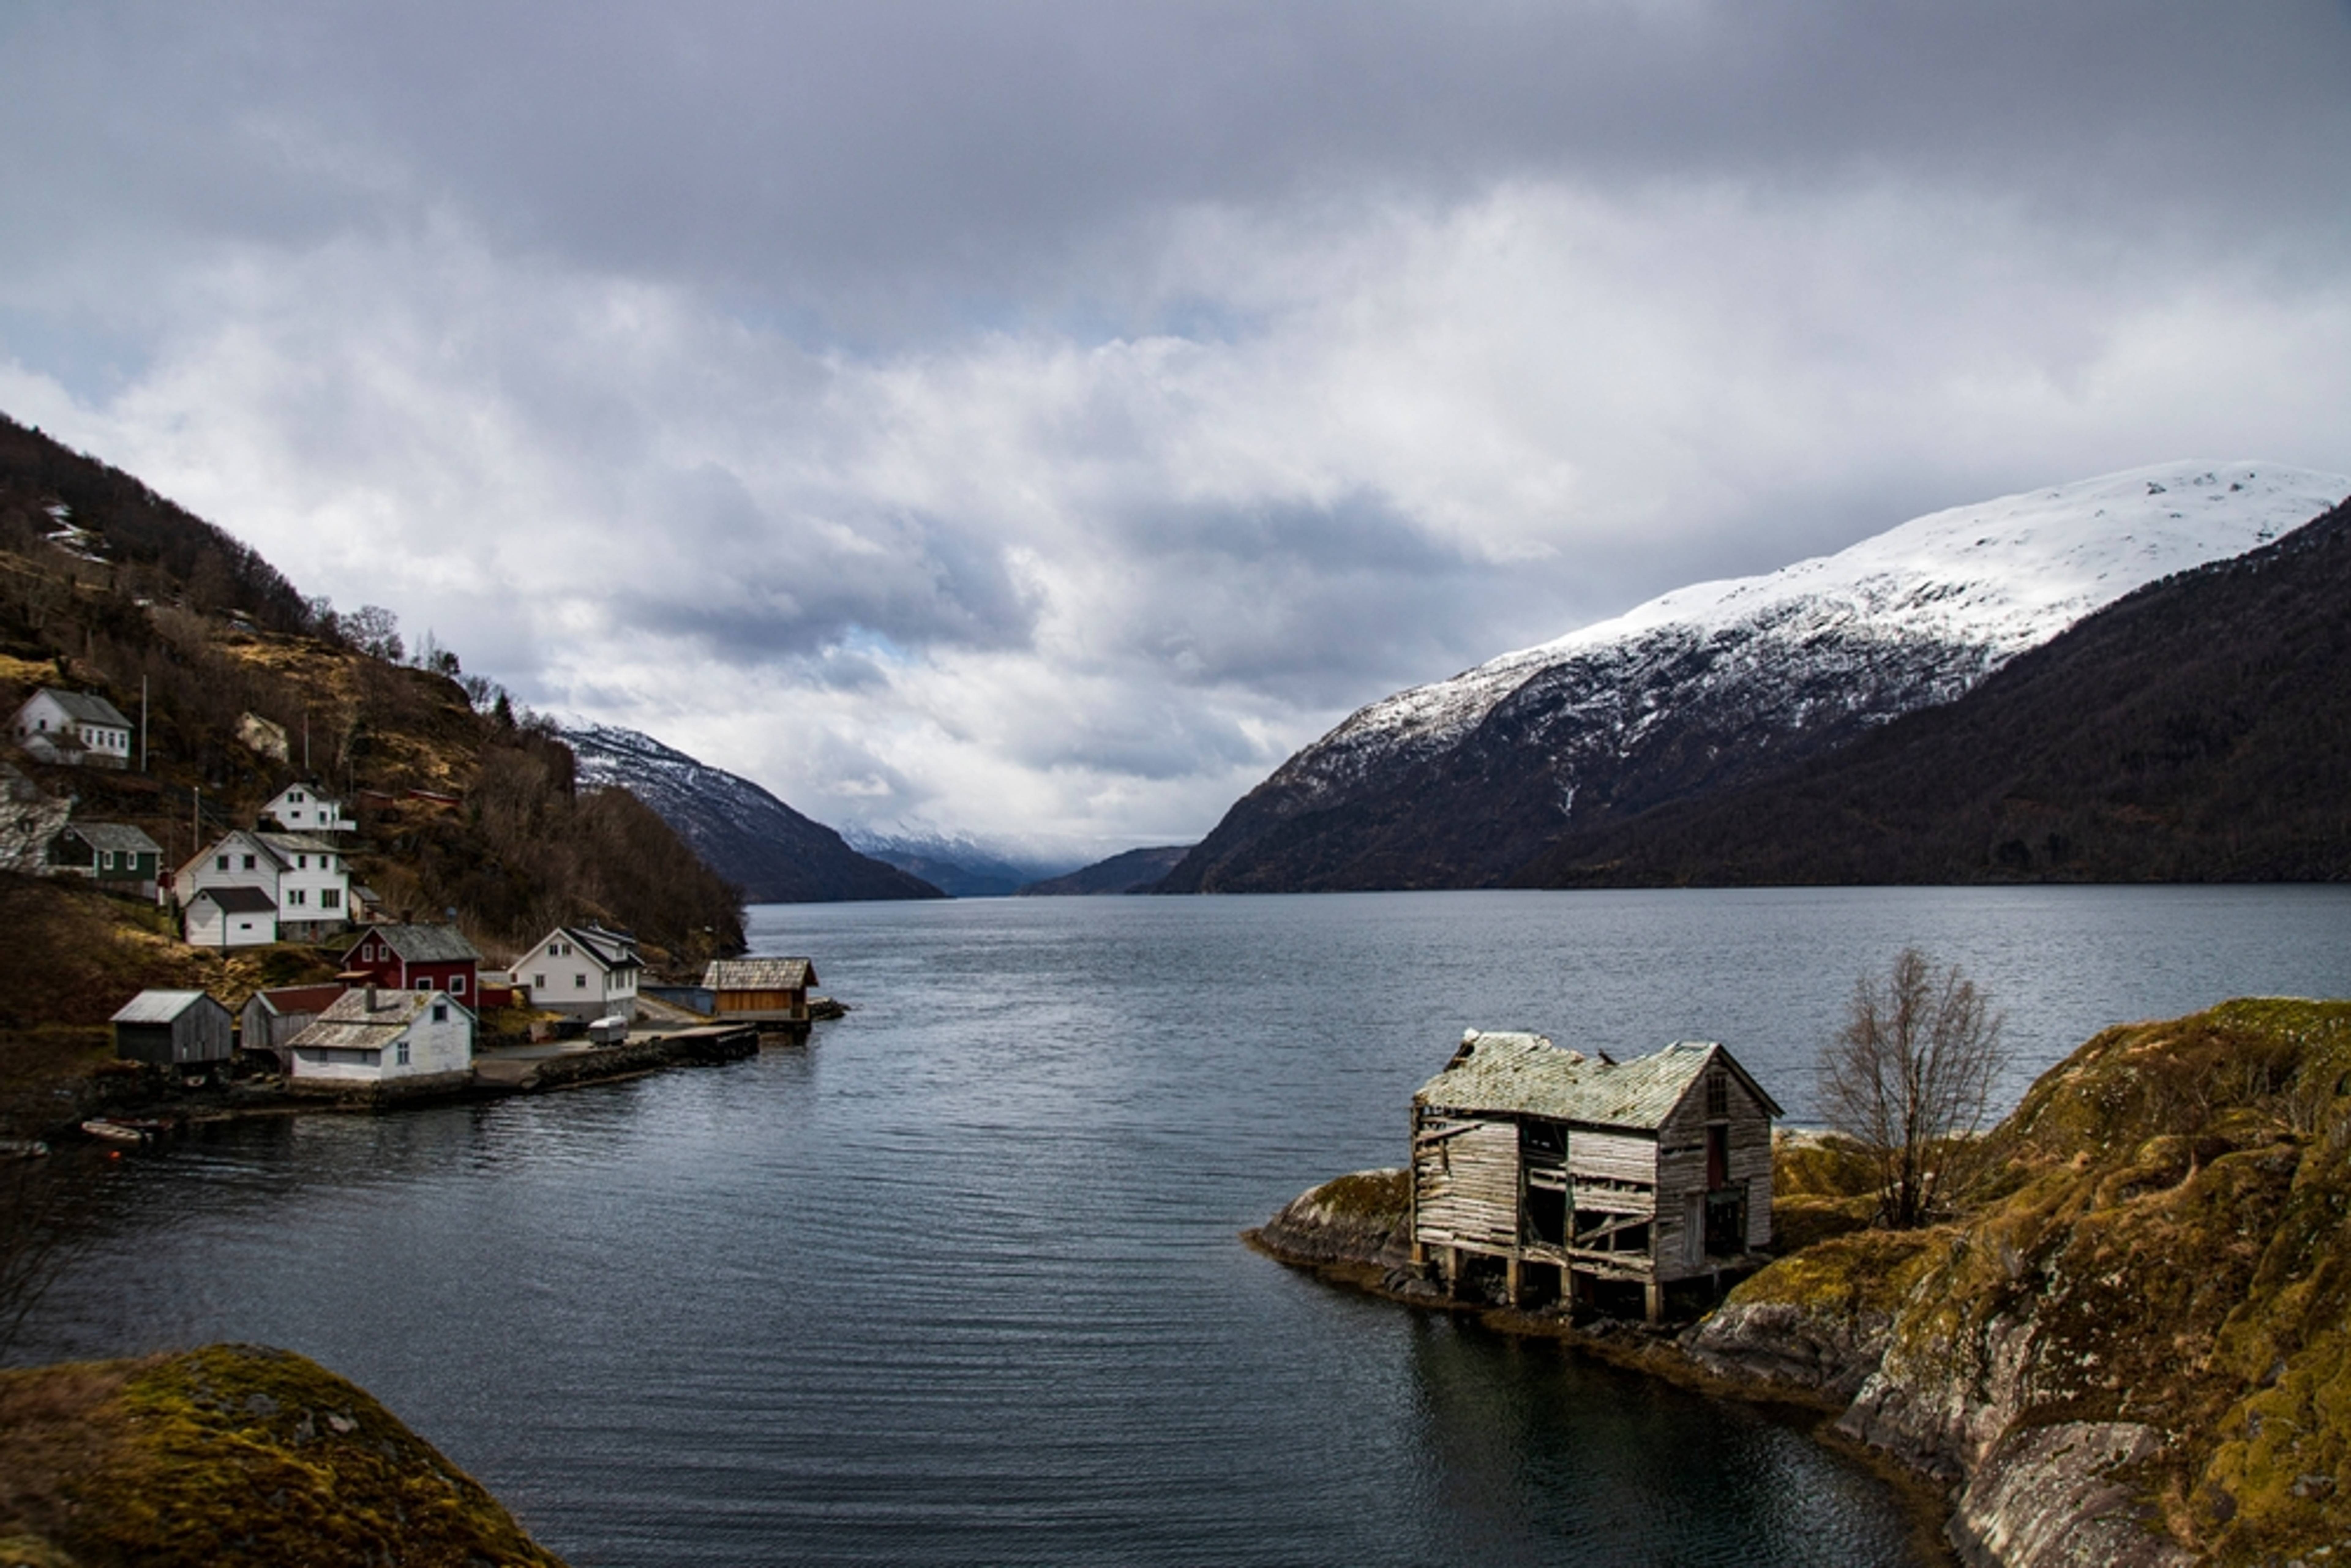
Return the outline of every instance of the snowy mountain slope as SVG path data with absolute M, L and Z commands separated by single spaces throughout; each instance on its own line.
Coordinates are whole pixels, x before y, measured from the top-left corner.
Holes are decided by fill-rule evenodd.
M 817 902 L 940 897 L 940 891 L 919 878 L 856 852 L 835 831 L 799 814 L 758 785 L 699 761 L 635 730 L 585 723 L 566 724 L 563 737 L 575 754 L 582 785 L 624 787 L 645 802 L 724 877 L 742 887 L 750 902 Z
M 1955 698 L 2008 660 L 2146 582 L 2258 547 L 2322 513 L 2351 489 L 2351 479 L 2262 463 L 2161 465 L 1930 514 L 1829 556 L 1759 577 L 1690 585 L 1564 637 L 1370 705 L 1292 758 L 1241 802 L 1162 884 L 1167 892 L 1479 885 L 1502 879 L 1558 834 L 1785 766 L 1907 711 Z

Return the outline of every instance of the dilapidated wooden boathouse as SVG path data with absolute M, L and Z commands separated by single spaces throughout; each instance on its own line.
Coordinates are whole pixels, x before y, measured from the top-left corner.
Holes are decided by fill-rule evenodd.
M 1412 1116 L 1412 1239 L 1415 1263 L 1437 1266 L 1455 1290 L 1475 1258 L 1500 1259 L 1511 1303 L 1547 1282 L 1562 1297 L 1583 1298 L 1596 1281 L 1642 1286 L 1647 1319 L 1662 1318 L 1666 1287 L 1680 1280 L 1721 1278 L 1759 1266 L 1771 1241 L 1772 1120 L 1784 1113 L 1719 1042 L 1684 1041 L 1628 1062 L 1558 1047 L 1541 1035 L 1468 1030 L 1451 1062 L 1414 1094 Z

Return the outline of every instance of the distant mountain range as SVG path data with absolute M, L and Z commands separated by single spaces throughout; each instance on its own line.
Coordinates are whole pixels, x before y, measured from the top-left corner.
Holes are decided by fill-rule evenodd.
M 581 723 L 564 727 L 563 736 L 575 753 L 582 783 L 622 786 L 645 802 L 720 875 L 741 887 L 750 902 L 831 902 L 944 897 L 940 886 L 852 850 L 834 830 L 811 821 L 747 779 L 698 761 L 642 733 L 614 727 Z
M 1064 896 L 1113 895 L 1155 891 L 1161 879 L 1188 853 L 1190 846 L 1167 846 L 1134 849 L 1057 877 L 1034 882 L 1017 890 L 1019 896 Z
M 1719 797 L 1848 747 L 1905 715 L 1954 702 L 2003 666 L 2147 583 L 2268 545 L 2351 494 L 2351 479 L 2260 463 L 2165 465 L 1931 514 L 1830 556 L 1757 577 L 1679 589 L 1615 619 L 1369 706 L 1286 763 L 1241 801 L 1160 883 L 1163 893 L 1479 886 L 1532 880 L 1608 881 L 1604 834 L 1662 806 Z M 1675 862 L 1674 875 L 1715 881 L 1701 855 Z M 1628 881 L 1669 874 L 1625 868 Z
M 1032 883 L 1069 871 L 1069 861 L 1040 861 L 1015 858 L 968 838 L 903 831 L 893 832 L 853 827 L 845 831 L 846 840 L 862 852 L 930 882 L 956 898 L 1008 897 Z

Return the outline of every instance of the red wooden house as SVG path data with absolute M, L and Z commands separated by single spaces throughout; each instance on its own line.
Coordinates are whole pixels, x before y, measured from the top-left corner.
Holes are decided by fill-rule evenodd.
M 454 925 L 381 925 L 367 928 L 342 957 L 341 967 L 346 975 L 361 976 L 377 986 L 395 989 L 444 991 L 473 1008 L 479 1008 L 481 956 Z

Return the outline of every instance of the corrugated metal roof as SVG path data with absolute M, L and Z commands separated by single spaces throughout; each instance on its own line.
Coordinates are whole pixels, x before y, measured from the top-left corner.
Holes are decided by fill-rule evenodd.
M 225 886 L 202 889 L 189 902 L 203 900 L 213 902 L 222 912 L 235 914 L 275 913 L 277 905 L 266 892 L 259 888 L 246 886 Z
M 411 963 L 464 961 L 480 962 L 481 955 L 454 925 L 386 924 L 368 927 L 352 950 L 372 937 L 382 941 L 398 956 Z
M 803 957 L 762 957 L 710 961 L 702 980 L 703 987 L 715 990 L 764 990 L 801 988 L 816 981 L 810 959 Z
M 144 989 L 111 1017 L 113 1022 L 141 1024 L 169 1024 L 192 1007 L 205 999 L 207 994 L 201 990 Z
M 1738 1070 L 1719 1042 L 1680 1041 L 1651 1055 L 1619 1063 L 1556 1047 L 1547 1038 L 1529 1033 L 1468 1031 L 1454 1061 L 1416 1092 L 1415 1103 L 1430 1108 L 1472 1112 L 1521 1113 L 1565 1122 L 1655 1131 L 1718 1056 Z M 1775 1114 L 1780 1109 L 1762 1094 Z
M 68 831 L 96 851 L 123 852 L 161 854 L 161 846 L 141 830 L 126 824 L 77 821 L 70 824 Z

